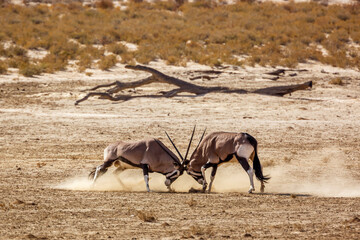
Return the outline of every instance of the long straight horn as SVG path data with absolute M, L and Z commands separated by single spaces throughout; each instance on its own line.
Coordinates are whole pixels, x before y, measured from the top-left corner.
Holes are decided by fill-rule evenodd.
M 199 146 L 203 138 L 206 131 L 206 128 L 205 128 L 203 133 L 197 146 L 195 149 L 196 150 Z
M 165 133 L 172 144 L 180 157 L 183 162 L 184 160 L 184 159 L 176 146 L 170 137 L 165 130 Z
M 189 150 L 191 145 L 195 130 L 196 126 L 196 124 L 193 129 L 193 130 L 190 140 L 186 153 L 185 158 L 183 161 L 186 161 Z

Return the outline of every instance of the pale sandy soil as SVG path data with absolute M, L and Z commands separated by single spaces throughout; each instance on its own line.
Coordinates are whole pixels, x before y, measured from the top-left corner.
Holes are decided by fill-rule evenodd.
M 221 239 L 260 238 L 335 239 L 339 238 L 360 239 L 360 76 L 358 71 L 332 68 L 326 66 L 306 64 L 298 67 L 309 70 L 291 78 L 288 73 L 277 81 L 268 80 L 265 72 L 274 70 L 270 68 L 228 68 L 211 80 L 193 80 L 196 84 L 210 86 L 227 86 L 252 90 L 264 87 L 304 82 L 310 80 L 315 82 L 312 90 L 300 91 L 286 97 L 275 97 L 252 94 L 210 94 L 198 97 L 186 96 L 169 99 L 134 99 L 127 102 L 111 102 L 93 98 L 74 107 L 74 101 L 85 95 L 80 91 L 97 85 L 114 81 L 133 81 L 149 75 L 145 73 L 126 70 L 121 64 L 105 73 L 94 69 L 91 77 L 71 71 L 31 78 L 25 78 L 14 73 L 0 76 L 0 180 L 0 239 L 133 239 Z M 272 177 L 266 187 L 266 194 L 246 194 L 249 183 L 245 172 L 234 162 L 220 167 L 215 180 L 214 194 L 187 193 L 191 187 L 201 188 L 196 182 L 185 174 L 174 183 L 177 193 L 166 193 L 163 176 L 151 174 L 150 186 L 155 192 L 146 194 L 141 170 L 124 172 L 120 177 L 127 186 L 124 190 L 110 171 L 92 190 L 86 177 L 91 169 L 102 162 L 102 153 L 107 144 L 117 140 L 135 141 L 149 136 L 158 137 L 171 147 L 164 134 L 164 129 L 170 133 L 184 152 L 194 123 L 198 128 L 195 138 L 196 144 L 204 127 L 211 131 L 226 131 L 247 132 L 256 137 L 259 143 L 259 156 L 264 168 L 264 172 Z M 153 63 L 149 66 L 184 80 L 203 74 L 194 71 L 211 68 L 193 64 L 185 68 L 167 66 L 161 63 Z M 154 84 L 125 93 L 145 94 L 170 89 L 169 85 Z M 137 216 L 146 212 L 155 218 L 155 222 L 146 222 Z M 328 80 L 341 77 L 344 85 L 331 85 Z M 260 185 L 256 182 L 257 191 Z

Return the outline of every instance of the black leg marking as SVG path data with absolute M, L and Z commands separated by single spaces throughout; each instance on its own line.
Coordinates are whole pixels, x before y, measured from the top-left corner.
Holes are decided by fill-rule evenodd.
M 246 171 L 248 171 L 250 168 L 250 166 L 246 158 L 242 157 L 237 157 L 239 156 L 235 155 L 238 161 L 244 169 Z
M 148 175 L 149 171 L 148 165 L 146 164 L 142 164 L 140 165 L 143 170 L 143 174 L 146 175 Z
M 223 160 L 220 159 L 220 163 L 228 162 L 229 161 L 233 158 L 234 154 L 230 154 Z
M 215 177 L 217 171 L 218 165 L 214 165 L 212 170 L 211 175 L 213 177 Z

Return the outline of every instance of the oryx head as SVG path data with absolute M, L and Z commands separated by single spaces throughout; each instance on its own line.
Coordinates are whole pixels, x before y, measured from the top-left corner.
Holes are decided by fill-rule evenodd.
M 179 171 L 181 171 L 181 175 L 185 169 L 186 170 L 187 170 L 187 166 L 189 163 L 191 159 L 187 159 L 187 158 L 190 148 L 194 134 L 196 128 L 196 124 L 193 129 L 189 143 L 187 149 L 185 156 L 185 157 L 182 156 L 175 144 L 170 137 L 166 131 L 165 132 L 168 138 L 174 147 L 179 156 L 182 161 L 180 166 L 179 167 Z M 206 129 L 205 129 L 202 135 L 198 145 L 197 146 L 194 151 L 194 153 L 199 146 L 202 140 L 204 136 Z

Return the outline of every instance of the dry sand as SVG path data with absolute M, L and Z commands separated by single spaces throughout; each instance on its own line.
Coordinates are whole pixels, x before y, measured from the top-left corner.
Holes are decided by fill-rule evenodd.
M 74 102 L 85 94 L 82 90 L 113 81 L 135 81 L 148 74 L 125 69 L 122 64 L 106 72 L 94 70 L 91 77 L 71 71 L 31 78 L 25 78 L 14 73 L 0 76 L 0 118 L 1 124 L 0 171 L 0 239 L 103 239 L 107 238 L 124 239 L 180 239 L 184 238 L 207 239 L 237 239 L 246 237 L 259 238 L 317 238 L 324 239 L 339 238 L 360 239 L 360 233 L 360 120 L 360 72 L 348 69 L 339 69 L 321 65 L 308 64 L 298 66 L 308 72 L 296 72 L 298 76 L 290 77 L 288 72 L 277 81 L 270 81 L 265 73 L 274 69 L 268 68 L 227 68 L 216 78 L 209 80 L 193 80 L 196 84 L 210 86 L 227 86 L 252 90 L 264 87 L 303 82 L 310 80 L 314 81 L 313 90 L 295 92 L 291 96 L 275 97 L 252 94 L 210 94 L 198 97 L 186 96 L 169 99 L 134 99 L 127 102 L 111 102 L 94 98 L 74 106 Z M 220 166 L 214 184 L 214 194 L 187 193 L 190 188 L 201 188 L 194 180 L 185 174 L 174 183 L 175 193 L 167 193 L 164 184 L 164 177 L 158 174 L 151 174 L 150 186 L 155 192 L 146 194 L 141 170 L 129 170 L 118 176 L 111 174 L 112 169 L 93 187 L 87 176 L 91 169 L 102 162 L 103 149 L 110 143 L 116 140 L 134 141 L 151 136 L 160 138 L 170 147 L 163 130 L 168 131 L 181 149 L 185 150 L 194 123 L 199 127 L 193 142 L 197 143 L 203 129 L 207 127 L 208 131 L 225 131 L 248 132 L 259 141 L 259 157 L 265 173 L 272 177 L 267 185 L 265 194 L 246 194 L 249 184 L 248 177 L 237 163 L 229 163 Z M 186 80 L 203 74 L 194 71 L 211 69 L 204 66 L 192 64 L 185 68 L 167 66 L 161 62 L 154 62 L 149 65 L 169 75 Z M 152 84 L 124 93 L 135 94 L 153 93 L 161 90 L 169 90 L 171 86 L 160 84 Z M 345 85 L 331 85 L 329 80 L 340 77 Z M 143 214 L 153 216 L 156 221 L 144 222 Z M 254 185 L 259 191 L 259 181 Z

